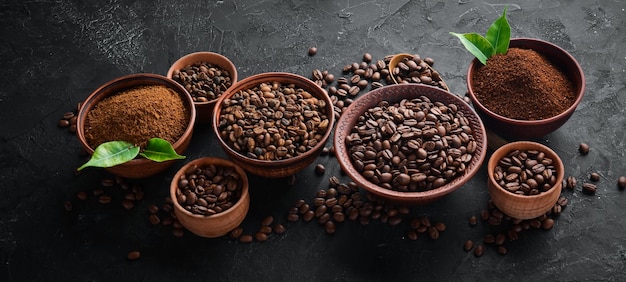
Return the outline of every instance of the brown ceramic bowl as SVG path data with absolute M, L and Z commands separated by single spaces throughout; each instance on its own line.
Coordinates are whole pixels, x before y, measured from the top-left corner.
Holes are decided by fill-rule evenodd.
M 173 63 L 169 69 L 166 76 L 172 80 L 174 71 L 182 69 L 196 63 L 206 62 L 220 67 L 220 68 L 229 72 L 232 85 L 236 84 L 238 77 L 236 67 L 228 58 L 220 54 L 211 52 L 196 52 L 185 55 Z M 218 98 L 205 102 L 194 102 L 197 112 L 197 123 L 210 123 L 214 106 L 219 97 Z
M 471 107 L 456 95 L 436 87 L 417 84 L 398 84 L 382 87 L 367 93 L 355 100 L 342 114 L 337 124 L 334 135 L 335 154 L 342 169 L 352 180 L 369 192 L 388 201 L 406 204 L 426 204 L 438 199 L 460 188 L 476 174 L 485 158 L 487 149 L 487 142 L 484 125 Z M 408 192 L 396 191 L 379 186 L 367 180 L 354 166 L 349 155 L 349 150 L 344 139 L 351 133 L 359 118 L 362 114 L 382 101 L 387 101 L 391 104 L 406 99 L 417 98 L 424 95 L 433 102 L 441 102 L 446 105 L 455 104 L 460 112 L 469 120 L 477 146 L 474 156 L 466 168 L 463 174 L 458 176 L 448 183 L 438 188 L 421 192 Z
M 170 185 L 170 196 L 173 201 L 174 211 L 176 218 L 186 229 L 199 236 L 213 238 L 222 236 L 228 233 L 240 225 L 245 218 L 249 209 L 250 202 L 248 177 L 245 172 L 241 167 L 226 159 L 210 157 L 206 157 L 191 161 L 179 169 L 173 178 Z M 233 206 L 222 212 L 207 216 L 192 213 L 184 208 L 178 203 L 176 195 L 178 188 L 179 179 L 189 170 L 193 169 L 193 167 L 204 168 L 210 165 L 214 165 L 217 167 L 232 168 L 240 176 L 241 192 L 241 196 Z
M 564 166 L 559 156 L 552 150 L 546 146 L 539 143 L 527 141 L 519 141 L 506 144 L 499 148 L 493 153 L 488 162 L 488 188 L 491 199 L 498 209 L 511 217 L 519 219 L 530 219 L 538 217 L 544 214 L 554 206 L 560 196 L 564 174 Z M 552 158 L 557 174 L 556 184 L 549 190 L 536 195 L 520 195 L 512 193 L 500 186 L 494 178 L 494 171 L 499 161 L 513 150 L 537 150 L 545 153 L 546 157 Z
M 146 74 L 133 74 L 124 76 L 110 81 L 101 86 L 90 94 L 87 99 L 83 102 L 78 114 L 77 121 L 77 135 L 82 146 L 91 155 L 95 150 L 88 143 L 85 137 L 85 129 L 86 119 L 89 111 L 94 108 L 97 103 L 108 97 L 131 88 L 148 85 L 163 85 L 175 91 L 181 98 L 189 111 L 189 118 L 187 127 L 183 134 L 172 146 L 178 154 L 182 154 L 188 146 L 192 136 L 196 113 L 191 96 L 181 85 L 161 75 L 144 73 Z M 175 160 L 160 162 L 156 162 L 143 158 L 137 158 L 128 162 L 112 167 L 106 169 L 110 172 L 121 177 L 137 179 L 149 177 L 157 174 L 163 171 L 173 164 Z
M 468 95 L 475 109 L 485 124 L 486 128 L 506 137 L 510 137 L 514 139 L 519 139 L 538 138 L 553 132 L 559 128 L 570 118 L 581 101 L 584 93 L 586 81 L 582 70 L 575 58 L 563 49 L 551 43 L 542 40 L 526 38 L 515 38 L 510 41 L 510 48 L 516 48 L 531 49 L 546 57 L 565 74 L 574 85 L 576 98 L 573 104 L 565 111 L 557 115 L 550 118 L 539 120 L 524 120 L 512 119 L 495 113 L 487 108 L 479 102 L 475 94 L 472 84 L 474 71 L 482 65 L 477 59 L 474 59 L 470 65 L 466 76 L 468 91 Z
M 323 148 L 331 133 L 335 118 L 332 103 L 329 97 L 324 90 L 309 79 L 295 74 L 280 72 L 271 72 L 254 75 L 238 82 L 225 92 L 217 102 L 214 110 L 213 121 L 213 129 L 222 147 L 229 158 L 234 162 L 242 167 L 247 171 L 258 176 L 269 178 L 279 178 L 292 175 L 300 171 L 312 163 L 316 159 Z M 282 84 L 293 84 L 297 87 L 305 90 L 315 97 L 325 102 L 325 108 L 329 121 L 326 132 L 313 148 L 306 152 L 290 158 L 278 160 L 262 160 L 248 157 L 237 151 L 228 144 L 221 135 L 219 126 L 224 100 L 230 98 L 239 91 L 255 88 L 264 82 L 269 83 L 278 82 Z

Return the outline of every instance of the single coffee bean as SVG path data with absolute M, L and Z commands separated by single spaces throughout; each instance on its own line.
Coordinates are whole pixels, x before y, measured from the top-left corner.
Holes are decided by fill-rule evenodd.
M 111 196 L 107 195 L 101 195 L 98 200 L 101 204 L 107 204 L 111 202 L 112 200 Z
M 140 258 L 141 254 L 139 251 L 132 251 L 127 254 L 127 259 L 133 261 L 138 260 Z
M 406 236 L 409 240 L 413 241 L 417 240 L 419 236 L 417 232 L 414 230 L 409 230 L 406 235 Z
M 469 220 L 469 225 L 471 226 L 475 226 L 477 224 L 477 220 L 478 221 L 476 216 L 471 216 Z
M 295 222 L 299 220 L 299 218 L 298 214 L 293 213 L 289 213 L 287 217 L 287 220 L 291 222 Z
M 131 210 L 134 206 L 134 202 L 131 200 L 125 200 L 122 202 L 122 206 L 127 210 Z
M 310 222 L 315 216 L 315 212 L 311 210 L 306 211 L 303 215 L 303 220 L 306 222 Z
M 241 237 L 243 233 L 243 228 L 241 227 L 237 227 L 231 231 L 229 235 L 230 235 L 230 238 L 235 239 L 237 239 Z
M 500 253 L 502 255 L 506 255 L 508 251 L 505 246 L 500 245 L 499 247 L 498 245 L 498 253 Z
M 286 228 L 281 224 L 277 223 L 278 224 L 275 224 L 273 229 L 274 231 L 274 233 L 278 234 L 282 234 L 286 232 Z
M 467 252 L 471 251 L 472 250 L 474 246 L 474 242 L 471 240 L 467 240 L 464 244 L 463 249 Z
M 439 231 L 434 227 L 429 227 L 428 230 L 429 237 L 434 240 L 438 239 L 439 237 Z
M 270 226 L 261 226 L 259 230 L 259 232 L 264 233 L 268 235 L 272 232 L 272 227 Z
M 261 232 L 257 232 L 255 235 L 255 239 L 260 242 L 263 242 L 267 240 L 268 239 L 268 235 L 265 233 Z
M 317 52 L 317 48 L 315 47 L 310 47 L 308 50 L 308 55 L 310 56 L 314 56 Z
M 315 173 L 318 175 L 323 175 L 325 172 L 325 168 L 323 164 L 317 164 L 315 167 Z
M 150 214 L 149 216 L 149 220 L 152 225 L 158 225 L 160 223 L 160 219 L 158 215 L 154 214 Z
M 71 201 L 66 201 L 65 200 L 64 205 L 65 210 L 69 212 L 70 211 L 73 209 L 73 205 Z
M 491 244 L 495 243 L 495 236 L 491 234 L 486 234 L 488 235 L 485 235 L 483 242 L 486 244 Z
M 58 121 L 58 126 L 62 128 L 66 128 L 70 126 L 70 122 L 68 120 L 62 119 Z
M 264 218 L 261 223 L 261 226 L 269 226 L 273 223 L 274 219 L 273 216 L 268 216 Z
M 153 204 L 151 205 L 150 205 L 148 209 L 150 213 L 154 214 L 158 212 L 159 211 L 159 207 L 157 205 Z
M 336 231 L 336 226 L 334 222 L 330 220 L 324 223 L 324 228 L 326 233 L 330 235 L 335 233 Z
M 440 232 L 442 232 L 446 230 L 446 225 L 444 223 L 440 222 L 439 222 L 434 225 L 435 229 L 436 229 Z
M 184 236 L 184 229 L 182 228 L 174 228 L 172 231 L 173 236 L 178 237 L 176 238 L 180 238 Z
M 562 207 L 563 207 L 567 206 L 568 202 L 569 202 L 567 198 L 563 197 L 561 197 L 557 200 L 557 204 Z
M 554 225 L 555 222 L 554 221 L 552 218 L 548 218 L 544 220 L 543 219 L 541 227 L 545 230 L 547 230 L 551 229 Z
M 570 190 L 575 188 L 577 183 L 576 178 L 572 176 L 568 176 L 566 182 L 567 183 L 566 187 L 570 189 Z
M 249 243 L 253 241 L 253 236 L 248 234 L 244 234 L 246 235 L 242 235 L 239 237 L 239 241 L 242 243 Z
M 591 179 L 589 180 L 596 182 L 600 180 L 600 175 L 598 173 L 594 172 L 592 173 L 591 173 L 589 178 Z
M 495 237 L 494 243 L 497 245 L 501 245 L 505 243 L 506 239 L 506 235 L 502 233 L 498 233 Z
M 620 176 L 618 179 L 617 184 L 619 189 L 624 190 L 626 187 L 626 176 Z
M 589 183 L 583 183 L 582 190 L 584 193 L 592 195 L 593 193 L 594 195 L 597 189 L 597 186 L 595 184 Z
M 481 257 L 484 253 L 484 245 L 480 244 L 478 244 L 474 249 L 474 255 L 477 257 Z
M 365 53 L 363 56 L 363 61 L 368 63 L 372 61 L 372 55 L 369 53 Z
M 590 148 L 588 144 L 584 143 L 580 143 L 579 146 L 579 152 L 583 155 L 587 155 L 589 152 Z

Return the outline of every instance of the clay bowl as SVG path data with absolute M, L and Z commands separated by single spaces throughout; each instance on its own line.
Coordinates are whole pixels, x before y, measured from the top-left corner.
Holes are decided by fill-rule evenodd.
M 186 229 L 199 236 L 213 238 L 222 236 L 228 233 L 241 224 L 245 218 L 249 209 L 250 202 L 248 177 L 245 172 L 241 167 L 226 159 L 211 157 L 206 157 L 191 161 L 179 169 L 173 178 L 170 185 L 170 196 L 173 201 L 174 211 L 176 218 Z M 218 167 L 232 169 L 239 177 L 241 193 L 239 199 L 229 208 L 223 211 L 209 216 L 192 213 L 181 206 L 177 199 L 178 184 L 181 177 L 187 175 L 196 168 L 205 168 L 211 165 Z
M 95 150 L 88 143 L 85 137 L 85 129 L 86 119 L 90 110 L 94 108 L 97 103 L 108 97 L 129 89 L 136 87 L 148 85 L 163 85 L 175 91 L 180 97 L 189 110 L 189 118 L 187 127 L 183 134 L 172 146 L 178 154 L 183 154 L 188 146 L 192 136 L 196 113 L 191 96 L 181 85 L 168 78 L 161 75 L 144 73 L 145 74 L 134 74 L 128 75 L 109 81 L 92 92 L 82 104 L 77 117 L 77 135 L 82 146 L 91 156 Z M 145 178 L 155 175 L 165 170 L 176 161 L 172 160 L 163 162 L 156 162 L 142 158 L 137 158 L 128 162 L 105 169 L 120 177 L 136 179 Z
M 490 197 L 496 207 L 506 214 L 514 218 L 521 219 L 530 219 L 538 217 L 549 211 L 555 204 L 560 196 L 564 174 L 564 166 L 562 161 L 558 155 L 552 150 L 546 146 L 539 143 L 527 141 L 517 141 L 505 145 L 497 149 L 490 158 L 487 165 L 488 173 L 488 189 Z M 500 160 L 514 150 L 537 150 L 545 153 L 545 155 L 553 160 L 553 164 L 557 173 L 555 185 L 547 191 L 536 195 L 519 195 L 508 191 L 499 185 L 494 178 L 494 170 Z
M 484 126 L 474 110 L 458 96 L 436 87 L 418 84 L 398 84 L 382 87 L 367 93 L 355 100 L 342 114 L 337 124 L 334 135 L 335 155 L 343 171 L 358 185 L 374 195 L 388 201 L 403 204 L 426 204 L 441 198 L 450 193 L 460 188 L 476 174 L 485 158 L 487 149 L 487 141 Z M 446 105 L 453 104 L 459 109 L 469 121 L 473 137 L 477 144 L 475 153 L 472 159 L 466 166 L 464 172 L 446 184 L 437 188 L 421 192 L 405 192 L 388 189 L 375 184 L 366 179 L 354 166 L 349 155 L 350 154 L 346 139 L 350 135 L 360 116 L 369 109 L 376 106 L 380 101 L 388 101 L 390 105 L 405 99 L 411 99 L 425 96 L 433 102 L 441 102 Z
M 205 62 L 217 66 L 230 74 L 231 85 L 236 83 L 238 78 L 236 67 L 228 58 L 220 54 L 211 52 L 196 52 L 185 55 L 173 63 L 169 69 L 166 76 L 178 82 L 179 82 L 179 78 L 175 76 L 175 72 L 192 65 Z M 214 106 L 219 97 L 208 101 L 196 101 L 194 98 L 194 103 L 197 113 L 197 122 L 202 124 L 211 122 L 211 118 Z
M 221 146 L 229 158 L 234 162 L 242 167 L 247 171 L 258 176 L 269 178 L 280 178 L 292 175 L 300 171 L 312 163 L 316 159 L 323 148 L 331 133 L 335 119 L 331 100 L 324 90 L 309 79 L 295 74 L 280 72 L 271 72 L 254 75 L 238 82 L 225 92 L 217 102 L 214 110 L 213 121 L 213 129 L 218 139 Z M 228 137 L 222 136 L 220 126 L 220 118 L 224 105 L 224 101 L 231 98 L 240 91 L 254 88 L 258 86 L 262 83 L 267 83 L 271 84 L 275 82 L 281 83 L 282 85 L 291 84 L 306 91 L 319 100 L 324 101 L 328 122 L 327 128 L 316 145 L 309 150 L 305 152 L 289 158 L 276 160 L 261 160 L 257 158 L 252 158 L 245 155 L 236 150 L 225 140 Z
M 576 98 L 574 102 L 568 109 L 561 113 L 550 118 L 539 120 L 524 120 L 512 119 L 495 113 L 484 106 L 476 97 L 472 84 L 474 71 L 482 65 L 477 59 L 473 60 L 468 69 L 466 78 L 468 89 L 468 95 L 475 109 L 485 124 L 486 128 L 491 130 L 505 137 L 510 137 L 513 139 L 529 139 L 541 137 L 553 132 L 559 128 L 570 118 L 581 101 L 584 93 L 586 81 L 582 70 L 580 66 L 573 56 L 563 49 L 551 43 L 542 40 L 526 38 L 511 39 L 509 47 L 516 48 L 531 49 L 541 54 L 547 58 L 564 73 L 573 83 L 576 94 Z

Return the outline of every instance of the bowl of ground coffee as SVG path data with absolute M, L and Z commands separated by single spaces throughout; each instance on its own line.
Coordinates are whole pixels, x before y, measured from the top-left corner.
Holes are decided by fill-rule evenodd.
M 477 173 L 485 157 L 487 141 L 484 126 L 474 110 L 458 96 L 439 88 L 421 84 L 398 84 L 383 87 L 369 92 L 355 100 L 342 115 L 337 124 L 334 135 L 335 154 L 342 169 L 352 180 L 369 192 L 386 200 L 407 204 L 426 204 L 442 197 L 461 187 Z
M 279 178 L 293 175 L 312 163 L 320 153 L 329 137 L 335 120 L 332 102 L 324 90 L 309 79 L 295 74 L 280 72 L 271 72 L 254 75 L 238 82 L 226 91 L 216 103 L 213 118 L 213 128 L 220 144 L 230 159 L 250 173 L 267 178 Z
M 189 92 L 193 99 L 197 112 L 197 123 L 210 123 L 215 103 L 220 96 L 237 81 L 238 77 L 237 70 L 234 64 L 224 55 L 212 52 L 196 52 L 185 55 L 173 63 L 169 69 L 166 76 L 181 84 Z
M 487 64 L 483 65 L 477 59 L 473 60 L 467 72 L 467 78 L 468 95 L 476 111 L 481 117 L 487 128 L 505 137 L 515 139 L 538 138 L 553 132 L 559 128 L 570 118 L 582 99 L 585 88 L 585 79 L 582 69 L 573 56 L 563 49 L 551 43 L 537 39 L 521 38 L 511 39 L 508 52 L 502 55 L 495 55 L 487 60 Z
M 518 141 L 504 145 L 496 150 L 489 159 L 487 167 L 488 171 L 488 188 L 491 199 L 498 209 L 511 217 L 519 219 L 531 219 L 541 216 L 554 207 L 561 193 L 562 183 L 564 176 L 564 166 L 559 156 L 552 150 L 543 144 L 527 141 Z
M 249 209 L 250 201 L 248 190 L 249 185 L 247 175 L 241 167 L 226 159 L 211 157 L 204 157 L 190 162 L 179 169 L 172 180 L 170 186 L 170 196 L 173 202 L 175 218 L 187 229 L 198 236 L 213 238 L 222 236 L 239 226 L 246 216 Z
M 109 81 L 91 93 L 82 104 L 77 117 L 77 135 L 84 150 L 91 155 L 97 146 L 108 141 L 124 141 L 138 145 L 143 148 L 149 139 L 158 137 L 169 142 L 178 154 L 183 154 L 190 142 L 195 122 L 195 110 L 191 96 L 181 85 L 161 75 L 153 74 L 131 74 Z M 157 162 L 138 157 L 128 162 L 107 168 L 111 173 L 126 178 L 145 178 L 161 172 L 173 164 L 173 160 L 161 162 Z

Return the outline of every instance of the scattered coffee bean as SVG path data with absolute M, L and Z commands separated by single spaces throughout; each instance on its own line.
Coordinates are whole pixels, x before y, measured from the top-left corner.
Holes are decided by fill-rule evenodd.
M 368 63 L 372 61 L 372 55 L 369 53 L 365 53 L 363 56 L 363 61 Z
M 281 224 L 275 224 L 273 229 L 274 231 L 274 233 L 278 234 L 282 234 L 286 232 L 286 228 Z
M 268 216 L 264 218 L 261 223 L 261 226 L 270 226 L 274 221 L 274 217 L 272 216 Z
M 414 230 L 409 230 L 406 235 L 406 236 L 409 240 L 413 241 L 417 240 L 419 236 L 417 232 Z
M 237 239 L 242 236 L 243 232 L 243 228 L 241 227 L 237 227 L 231 231 L 230 234 L 230 238 L 235 239 Z
M 434 227 L 429 227 L 428 230 L 429 237 L 434 240 L 437 240 L 439 237 L 439 231 Z
M 594 172 L 590 174 L 589 179 L 592 181 L 596 182 L 600 180 L 600 174 L 599 174 L 595 172 Z
M 122 203 L 123 208 L 127 210 L 132 210 L 130 209 L 134 208 L 134 202 L 131 200 L 124 200 Z
M 486 234 L 488 235 L 485 235 L 483 242 L 486 244 L 491 244 L 495 243 L 495 236 L 491 234 Z
M 620 176 L 618 179 L 617 184 L 619 189 L 624 190 L 626 187 L 626 176 Z
M 584 193 L 592 195 L 593 193 L 594 195 L 597 189 L 597 186 L 595 184 L 589 183 L 583 183 L 582 190 Z
M 575 188 L 577 183 L 576 178 L 572 176 L 568 176 L 566 182 L 566 187 L 571 190 Z
M 317 51 L 317 48 L 315 47 L 310 47 L 308 50 L 308 54 L 309 56 L 313 56 L 316 55 Z
M 65 201 L 64 204 L 64 209 L 69 212 L 70 211 L 72 211 L 73 207 L 73 205 L 71 201 Z
M 583 155 L 587 155 L 589 152 L 590 148 L 588 144 L 584 143 L 580 143 L 579 146 L 579 152 Z
M 261 226 L 259 230 L 259 232 L 264 233 L 268 235 L 271 234 L 273 230 L 271 226 L 267 225 L 269 226 Z
M 134 261 L 139 259 L 141 255 L 142 254 L 138 251 L 132 251 L 127 254 L 127 259 L 131 261 Z
M 543 219 L 541 227 L 545 230 L 547 230 L 551 229 L 554 225 L 554 220 L 552 218 L 548 218 L 544 220 Z
M 502 255 L 506 255 L 508 251 L 505 246 L 500 245 L 499 247 L 498 245 L 498 253 L 500 253 Z
M 477 224 L 477 220 L 478 221 L 476 216 L 471 216 L 469 220 L 469 225 L 471 226 L 475 226 Z
M 474 254 L 476 257 L 480 257 L 484 254 L 485 248 L 484 250 L 484 245 L 480 244 L 478 244 L 474 249 Z
M 336 226 L 334 222 L 329 220 L 324 223 L 324 228 L 326 233 L 330 235 L 335 233 L 336 231 Z
M 158 225 L 160 223 L 160 219 L 158 215 L 154 214 L 150 214 L 149 219 L 150 223 L 153 225 Z
M 255 239 L 260 242 L 263 242 L 267 240 L 268 238 L 267 234 L 262 232 L 257 232 L 255 235 Z
M 248 234 L 244 234 L 246 235 L 242 235 L 239 237 L 239 241 L 242 243 L 249 243 L 253 241 L 253 236 Z
M 148 211 L 153 214 L 155 214 L 159 211 L 159 207 L 157 205 L 153 204 L 148 207 Z
M 569 203 L 568 199 L 564 197 L 560 197 L 557 201 L 557 204 L 562 207 L 568 206 L 566 205 Z
M 463 249 L 467 252 L 471 251 L 472 250 L 474 246 L 474 242 L 471 240 L 467 240 L 464 244 Z
M 323 175 L 325 172 L 325 168 L 323 164 L 317 164 L 315 167 L 315 173 L 318 175 Z
M 112 200 L 111 196 L 107 195 L 101 195 L 98 200 L 101 204 L 107 204 L 111 202 Z

